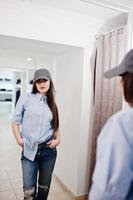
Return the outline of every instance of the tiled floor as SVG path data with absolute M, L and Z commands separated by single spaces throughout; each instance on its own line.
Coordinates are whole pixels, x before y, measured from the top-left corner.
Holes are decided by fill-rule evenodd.
M 20 154 L 20 148 L 16 143 L 11 130 L 11 120 L 8 118 L 3 116 L 1 117 L 0 115 L 0 200 L 23 200 L 22 183 L 21 176 L 22 176 L 21 171 L 20 158 L 19 160 Z M 70 196 L 64 191 L 55 179 L 53 176 L 50 192 L 48 200 L 72 200 Z

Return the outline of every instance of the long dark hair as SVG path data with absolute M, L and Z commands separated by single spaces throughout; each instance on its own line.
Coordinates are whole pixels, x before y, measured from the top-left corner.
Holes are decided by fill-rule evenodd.
M 122 79 L 124 91 L 123 91 L 125 99 L 129 104 L 133 106 L 133 74 L 129 73 L 126 73 L 122 75 Z
M 58 111 L 54 98 L 54 91 L 55 93 L 54 85 L 51 79 L 50 82 L 50 86 L 48 91 L 47 92 L 47 99 L 48 105 L 53 115 L 53 120 L 52 118 L 51 124 L 54 131 L 57 131 L 59 128 L 59 116 Z M 35 94 L 39 92 L 37 89 L 36 84 L 36 82 L 34 82 L 33 85 L 32 93 Z

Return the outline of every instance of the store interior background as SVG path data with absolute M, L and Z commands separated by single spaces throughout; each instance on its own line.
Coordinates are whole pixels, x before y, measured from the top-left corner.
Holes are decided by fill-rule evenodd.
M 43 67 L 49 69 L 52 75 L 55 86 L 56 94 L 56 99 L 60 115 L 61 144 L 58 150 L 58 158 L 54 173 L 72 194 L 76 197 L 88 194 L 89 166 L 89 123 L 91 115 L 90 111 L 91 99 L 91 90 L 92 86 L 91 79 L 91 72 L 90 61 L 95 41 L 95 36 L 100 33 L 104 33 L 129 23 L 127 11 L 123 4 L 116 5 L 115 10 L 115 1 L 113 1 L 114 8 L 104 7 L 93 4 L 96 0 L 89 4 L 81 1 L 57 1 L 55 5 L 54 1 L 29 1 L 5 0 L 7 1 L 0 1 L 0 22 L 1 26 L 0 35 L 0 117 L 7 117 L 11 120 L 15 104 L 17 91 L 21 89 L 21 93 L 29 92 L 31 88 L 30 82 L 33 77 L 34 70 Z M 18 79 L 22 81 L 17 83 Z M 75 7 L 71 5 L 77 5 Z

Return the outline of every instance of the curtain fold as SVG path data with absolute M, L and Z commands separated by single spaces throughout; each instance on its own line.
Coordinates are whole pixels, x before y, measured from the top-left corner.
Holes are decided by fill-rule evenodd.
M 126 51 L 126 25 L 122 28 L 114 31 L 101 36 L 96 40 L 94 49 L 91 61 L 92 81 L 93 85 L 93 92 L 92 97 L 93 95 L 92 104 L 92 119 L 90 128 L 91 136 L 91 151 L 90 174 L 90 180 L 89 187 L 90 189 L 92 176 L 95 164 L 96 152 L 96 144 L 97 138 L 99 133 L 106 121 L 112 114 L 116 112 L 122 108 L 122 95 L 120 90 L 119 77 L 114 78 L 110 79 L 105 79 L 102 74 L 106 71 L 119 64 L 123 57 Z

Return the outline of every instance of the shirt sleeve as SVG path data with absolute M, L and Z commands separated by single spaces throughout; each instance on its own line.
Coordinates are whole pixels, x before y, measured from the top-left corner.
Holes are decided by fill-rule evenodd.
M 131 147 L 128 142 L 128 138 L 123 126 L 122 125 L 117 119 L 110 119 L 102 130 L 98 139 L 97 146 L 97 151 L 96 164 L 92 180 L 93 180 L 92 186 L 89 195 L 89 200 L 125 200 L 131 185 L 133 175 L 133 166 L 132 151 Z
M 25 109 L 25 105 L 27 97 L 27 95 L 24 95 L 20 96 L 20 97 L 17 102 L 14 112 L 12 120 L 12 122 L 18 123 L 16 124 L 21 125 L 23 120 L 24 111 Z

